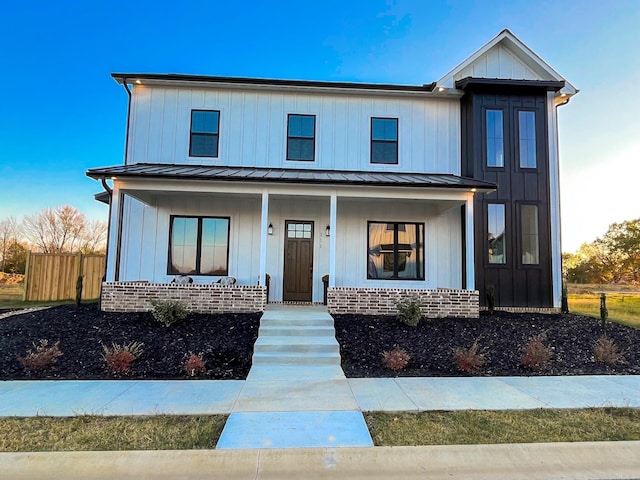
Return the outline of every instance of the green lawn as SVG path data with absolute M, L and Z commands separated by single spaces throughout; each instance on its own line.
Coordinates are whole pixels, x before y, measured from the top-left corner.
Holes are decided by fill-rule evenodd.
M 55 417 L 0 418 L 0 452 L 37 451 L 93 451 L 116 450 L 163 450 L 210 449 L 215 448 L 227 416 L 159 416 L 145 417 L 113 417 L 85 416 L 61 418 Z
M 640 409 L 626 408 L 597 408 L 573 410 L 544 409 L 512 411 L 466 411 L 407 413 L 389 413 L 377 412 L 365 414 L 365 418 L 376 446 L 399 446 L 438 445 L 518 443 L 547 442 L 606 441 L 640 440 Z
M 74 304 L 75 300 L 44 301 L 33 301 L 27 302 L 23 301 L 23 294 L 24 292 L 22 284 L 14 285 L 0 284 L 0 309 L 7 308 L 25 308 L 45 306 L 52 306 L 70 304 Z M 82 303 L 92 303 L 97 302 L 97 298 L 92 300 L 83 300 Z
M 628 408 L 596 408 L 575 410 L 560 410 L 544 409 L 517 411 L 469 411 L 406 413 L 365 413 L 365 418 L 376 446 L 401 446 L 555 442 L 640 440 L 640 409 Z M 54 417 L 0 418 L 0 452 L 140 450 L 214 449 L 227 419 L 223 415 L 203 416 L 177 416 L 159 415 L 140 417 L 117 417 L 83 416 L 66 418 Z
M 640 328 L 640 293 L 609 293 L 605 295 L 609 319 L 615 321 L 635 327 Z M 600 318 L 600 295 L 587 293 L 569 294 L 568 298 L 569 304 L 569 308 L 571 312 Z

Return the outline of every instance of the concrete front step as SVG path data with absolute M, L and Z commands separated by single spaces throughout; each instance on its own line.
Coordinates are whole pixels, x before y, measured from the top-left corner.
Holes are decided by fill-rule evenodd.
M 339 345 L 334 337 L 322 336 L 318 337 L 308 336 L 267 336 L 265 337 L 259 337 L 254 346 L 254 353 L 271 352 L 294 353 L 305 353 L 309 354 L 322 353 L 339 353 Z
M 312 354 L 305 353 L 285 352 L 254 352 L 252 365 L 336 365 L 340 365 L 340 357 L 339 353 L 333 352 L 316 352 Z
M 314 317 L 308 318 L 304 317 L 300 318 L 276 317 L 272 317 L 266 318 L 263 316 L 260 323 L 261 326 L 283 326 L 292 328 L 305 327 L 319 327 L 323 326 L 333 327 L 334 323 L 333 318 L 327 315 L 322 317 Z
M 291 336 L 295 337 L 302 336 L 326 336 L 335 337 L 335 330 L 333 326 L 308 326 L 304 327 L 292 326 L 266 326 L 262 325 L 259 329 L 259 336 Z

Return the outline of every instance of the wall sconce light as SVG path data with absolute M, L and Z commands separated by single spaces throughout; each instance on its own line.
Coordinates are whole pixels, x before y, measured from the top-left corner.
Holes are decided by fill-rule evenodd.
M 325 230 L 325 234 L 328 238 L 330 235 L 330 227 L 331 226 L 327 225 Z
M 272 235 L 273 233 L 273 225 L 270 223 L 268 226 L 268 235 Z

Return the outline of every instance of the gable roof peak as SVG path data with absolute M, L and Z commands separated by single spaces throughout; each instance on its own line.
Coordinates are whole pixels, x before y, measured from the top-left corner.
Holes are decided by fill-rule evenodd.
M 523 80 L 564 81 L 565 85 L 556 95 L 565 97 L 575 95 L 579 91 L 506 27 L 501 32 L 436 82 L 436 86 L 453 88 L 456 81 L 466 77 L 500 79 L 507 80 Z

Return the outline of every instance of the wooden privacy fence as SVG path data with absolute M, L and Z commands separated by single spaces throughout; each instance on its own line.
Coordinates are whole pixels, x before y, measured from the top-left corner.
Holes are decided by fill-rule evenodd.
M 77 281 L 79 276 L 83 277 L 82 299 L 94 299 L 99 298 L 101 284 L 105 269 L 105 254 L 55 254 L 29 253 L 25 275 L 24 301 L 49 301 L 75 299 Z

